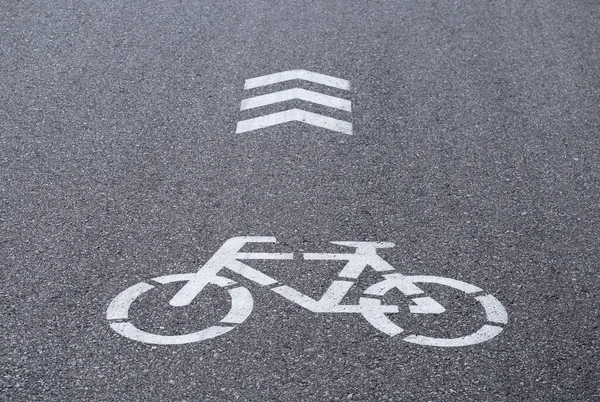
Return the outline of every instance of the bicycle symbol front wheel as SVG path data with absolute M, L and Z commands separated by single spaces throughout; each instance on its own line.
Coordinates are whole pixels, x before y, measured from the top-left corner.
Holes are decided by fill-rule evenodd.
M 391 336 L 398 335 L 405 331 L 388 318 L 381 308 L 381 300 L 369 297 L 369 295 L 382 297 L 390 290 L 399 286 L 403 289 L 414 290 L 411 286 L 417 283 L 432 283 L 447 286 L 473 296 L 483 308 L 488 322 L 475 332 L 466 336 L 454 338 L 438 338 L 419 335 L 407 335 L 402 339 L 408 342 L 427 346 L 450 347 L 458 347 L 472 345 L 487 341 L 499 335 L 503 329 L 502 325 L 508 323 L 508 313 L 499 300 L 489 294 L 481 295 L 482 289 L 473 285 L 455 279 L 433 276 L 402 276 L 400 281 L 396 275 L 387 275 L 389 278 L 371 286 L 365 292 L 366 296 L 360 298 L 360 303 L 363 308 L 362 313 L 369 323 L 379 330 Z M 420 300 L 423 305 L 432 305 L 440 309 L 435 313 L 444 312 L 444 308 L 429 297 L 418 297 L 412 301 Z
M 231 299 L 231 308 L 229 312 L 219 323 L 224 325 L 215 325 L 196 332 L 182 335 L 162 335 L 150 333 L 139 329 L 129 321 L 129 308 L 139 297 L 156 286 L 142 282 L 128 288 L 113 299 L 107 309 L 106 318 L 111 321 L 110 326 L 114 331 L 127 338 L 144 343 L 160 345 L 176 345 L 202 341 L 222 335 L 234 329 L 236 324 L 241 324 L 249 317 L 253 308 L 253 299 L 251 293 L 244 287 L 238 286 L 227 289 Z M 197 273 L 177 274 L 153 278 L 152 281 L 162 284 L 167 284 L 177 282 L 187 282 L 194 279 Z M 223 277 L 215 276 L 209 282 L 222 288 L 236 285 L 235 281 Z

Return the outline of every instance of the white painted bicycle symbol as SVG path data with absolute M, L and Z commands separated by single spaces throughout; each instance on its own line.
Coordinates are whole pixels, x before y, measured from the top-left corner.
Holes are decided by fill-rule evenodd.
M 247 288 L 240 286 L 232 279 L 218 275 L 226 268 L 262 286 L 267 286 L 274 292 L 312 312 L 319 313 L 359 313 L 375 328 L 393 338 L 405 331 L 387 316 L 399 312 L 399 306 L 382 304 L 382 297 L 390 290 L 397 289 L 412 300 L 413 304 L 408 307 L 412 314 L 442 314 L 446 309 L 431 297 L 424 296 L 424 291 L 416 284 L 429 283 L 446 286 L 473 296 L 484 310 L 488 322 L 469 335 L 455 338 L 438 338 L 411 334 L 404 337 L 404 341 L 427 346 L 456 347 L 477 344 L 490 340 L 499 334 L 508 320 L 507 312 L 501 303 L 492 295 L 484 294 L 482 289 L 458 280 L 434 276 L 406 276 L 394 271 L 393 267 L 377 254 L 377 249 L 394 247 L 394 243 L 382 242 L 332 242 L 332 244 L 354 248 L 354 253 L 303 253 L 304 260 L 325 260 L 348 261 L 338 275 L 343 280 L 335 280 L 320 299 L 316 300 L 288 286 L 279 285 L 278 281 L 239 260 L 293 260 L 293 253 L 240 252 L 247 243 L 276 243 L 275 237 L 236 237 L 226 241 L 221 247 L 198 272 L 157 277 L 151 280 L 160 284 L 183 282 L 183 286 L 168 303 L 172 306 L 185 306 L 190 304 L 208 284 L 213 284 L 228 291 L 231 299 L 230 311 L 218 324 L 199 331 L 182 335 L 162 335 L 145 332 L 129 322 L 129 310 L 134 301 L 156 286 L 143 282 L 131 286 L 113 299 L 107 310 L 107 317 L 113 330 L 126 338 L 145 343 L 163 345 L 175 345 L 202 341 L 222 335 L 232 330 L 248 318 L 253 308 L 253 297 Z M 357 305 L 340 304 L 364 269 L 369 266 L 379 272 L 391 272 L 383 275 L 383 280 L 367 288 Z

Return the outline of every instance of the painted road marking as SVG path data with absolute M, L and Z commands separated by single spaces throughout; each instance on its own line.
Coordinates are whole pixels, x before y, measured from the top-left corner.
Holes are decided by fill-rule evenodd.
M 299 88 L 295 88 L 286 90 L 264 95 L 242 100 L 241 105 L 241 110 L 245 110 L 291 100 L 298 99 L 350 112 L 351 110 L 351 102 L 347 100 Z
M 295 108 L 241 121 L 237 123 L 236 133 L 243 133 L 290 122 L 297 121 L 348 135 L 352 134 L 352 123 L 345 121 Z M 241 111 L 252 109 L 297 99 L 345 111 L 351 113 L 351 102 L 348 100 L 300 88 L 294 88 L 252 97 L 242 100 L 240 108 Z M 293 70 L 245 80 L 245 89 L 250 89 L 295 79 L 299 79 L 346 90 L 350 90 L 350 83 L 345 80 L 304 70 Z
M 193 333 L 180 335 L 166 335 L 154 334 L 141 330 L 128 321 L 130 306 L 142 295 L 153 290 L 156 286 L 143 282 L 133 285 L 115 297 L 109 304 L 106 315 L 112 329 L 124 337 L 144 343 L 163 345 L 175 345 L 202 341 L 223 335 L 234 329 L 234 325 L 243 323 L 251 314 L 254 304 L 250 291 L 228 278 L 220 275 L 227 269 L 259 285 L 267 287 L 286 299 L 314 313 L 360 313 L 374 328 L 393 338 L 405 331 L 388 317 L 400 311 L 399 306 L 382 304 L 382 298 L 389 290 L 396 289 L 413 301 L 407 308 L 412 314 L 442 314 L 447 310 L 432 297 L 422 296 L 425 292 L 416 284 L 431 283 L 448 287 L 473 295 L 483 292 L 480 288 L 458 280 L 434 276 L 407 276 L 397 272 L 382 275 L 383 279 L 369 287 L 356 305 L 340 304 L 353 286 L 355 280 L 368 266 L 379 272 L 394 271 L 393 267 L 377 254 L 378 248 L 391 248 L 395 244 L 386 242 L 331 242 L 337 245 L 355 248 L 355 253 L 303 253 L 303 259 L 308 260 L 347 261 L 338 275 L 341 279 L 334 281 L 320 299 L 316 300 L 286 285 L 278 285 L 278 281 L 238 260 L 293 260 L 293 253 L 240 252 L 247 243 L 276 243 L 275 237 L 247 237 L 230 238 L 221 247 L 196 273 L 168 275 L 151 279 L 159 286 L 179 282 L 185 283 L 169 302 L 173 306 L 184 306 L 190 304 L 208 284 L 216 285 L 229 293 L 231 302 L 229 313 L 220 321 L 220 325 L 214 325 Z M 455 338 L 437 338 L 412 334 L 404 337 L 404 341 L 425 346 L 448 347 L 458 347 L 472 345 L 487 341 L 502 333 L 503 325 L 508 323 L 508 314 L 505 308 L 493 295 L 474 296 L 484 310 L 487 321 L 494 325 L 484 323 L 475 333 Z
M 350 90 L 350 82 L 346 80 L 326 75 L 304 70 L 291 70 L 249 79 L 246 80 L 244 89 L 251 89 L 264 86 L 296 79 L 307 81 L 344 90 Z
M 251 119 L 240 121 L 237 126 L 236 133 L 242 133 L 294 121 L 299 121 L 311 125 L 346 134 L 352 134 L 352 124 L 348 122 L 321 115 L 309 112 L 299 109 L 291 109 L 281 112 L 279 112 Z
M 114 322 L 109 325 L 114 331 L 127 338 L 144 343 L 163 345 L 176 345 L 197 342 L 213 338 L 224 334 L 234 329 L 232 325 L 224 326 L 213 326 L 190 334 L 180 335 L 163 335 L 153 334 L 139 329 L 130 322 Z M 127 289 L 116 297 L 111 303 L 107 311 L 107 320 L 129 320 L 129 309 L 132 303 L 143 294 L 155 287 L 144 283 L 140 283 Z M 230 312 L 220 322 L 226 324 L 235 324 L 242 323 L 251 313 L 253 306 L 253 300 L 249 291 L 242 287 L 228 289 L 232 302 Z M 162 284 L 167 284 L 175 282 L 190 282 L 195 278 L 195 274 L 176 274 L 153 278 L 153 281 Z M 208 282 L 223 288 L 236 283 L 228 278 L 213 276 Z
M 489 340 L 499 335 L 503 327 L 487 325 L 485 325 L 474 333 L 463 337 L 455 338 L 435 338 L 417 335 L 410 335 L 405 337 L 403 341 L 426 346 L 449 347 L 457 347 L 478 344 Z

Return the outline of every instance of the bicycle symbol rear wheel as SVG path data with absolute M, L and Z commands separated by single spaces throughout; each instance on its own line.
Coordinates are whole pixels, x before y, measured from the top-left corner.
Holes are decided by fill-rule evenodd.
M 231 308 L 229 312 L 219 323 L 224 325 L 215 325 L 193 333 L 178 335 L 164 335 L 149 333 L 138 328 L 129 321 L 129 308 L 139 297 L 156 286 L 142 282 L 128 288 L 115 297 L 108 306 L 106 318 L 111 321 L 110 327 L 119 334 L 129 339 L 149 344 L 164 345 L 175 345 L 202 341 L 222 335 L 234 329 L 236 324 L 243 323 L 251 314 L 253 306 L 253 299 L 251 294 L 245 287 L 239 286 L 227 289 L 231 299 Z M 167 284 L 175 282 L 186 282 L 195 278 L 196 273 L 178 274 L 152 278 L 153 281 L 162 284 Z M 214 276 L 209 282 L 222 288 L 236 285 L 235 281 L 224 277 Z

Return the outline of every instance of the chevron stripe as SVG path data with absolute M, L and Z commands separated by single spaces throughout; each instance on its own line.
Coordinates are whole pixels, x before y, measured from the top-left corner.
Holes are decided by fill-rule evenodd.
M 287 101 L 294 99 L 298 99 L 351 112 L 351 103 L 350 101 L 339 98 L 318 93 L 300 88 L 291 89 L 254 97 L 242 100 L 240 110 L 244 110 Z
M 236 133 L 242 133 L 260 129 L 293 121 L 300 121 L 310 125 L 316 126 L 330 130 L 350 135 L 352 134 L 352 124 L 348 122 L 309 112 L 299 109 L 291 109 L 284 111 L 271 114 L 238 122 L 237 126 Z
M 273 84 L 287 81 L 297 79 L 303 80 L 319 84 L 346 90 L 350 90 L 350 83 L 349 81 L 326 75 L 312 72 L 305 70 L 291 70 L 249 79 L 245 80 L 245 89 L 250 89 Z

